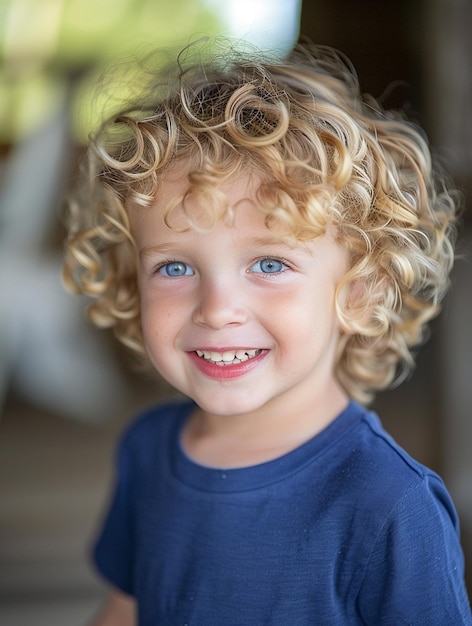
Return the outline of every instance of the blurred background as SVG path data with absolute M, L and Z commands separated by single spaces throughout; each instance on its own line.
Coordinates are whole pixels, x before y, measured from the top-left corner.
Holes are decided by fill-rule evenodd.
M 472 39 L 472 2 L 463 0 L 213 0 L 0 0 L 0 581 L 0 624 L 7 626 L 77 626 L 85 624 L 103 599 L 104 587 L 89 564 L 89 550 L 109 492 L 116 440 L 132 414 L 173 391 L 160 381 L 133 372 L 126 354 L 107 333 L 88 327 L 83 314 L 85 302 L 64 292 L 60 280 L 63 232 L 61 224 L 64 191 L 76 175 L 87 137 L 107 105 L 94 95 L 98 79 L 106 64 L 155 47 L 179 46 L 205 35 L 225 35 L 240 38 L 283 55 L 300 36 L 341 49 L 354 62 L 364 91 L 381 98 L 386 107 L 402 107 L 425 127 L 443 162 L 465 195 L 465 207 L 459 254 L 445 311 L 433 325 L 431 339 L 420 355 L 415 376 L 397 390 L 380 395 L 375 404 L 387 428 L 412 455 L 442 473 L 459 509 L 470 590 L 472 562 L 472 285 Z

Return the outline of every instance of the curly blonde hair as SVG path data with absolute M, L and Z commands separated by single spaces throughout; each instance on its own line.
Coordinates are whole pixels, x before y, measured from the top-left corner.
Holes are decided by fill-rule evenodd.
M 120 341 L 145 356 L 140 321 L 140 306 L 136 275 L 136 253 L 128 216 L 137 206 L 150 207 L 168 169 L 182 163 L 189 172 L 190 193 L 204 194 L 208 200 L 208 226 L 213 225 L 227 209 L 218 194 L 217 186 L 237 174 L 257 171 L 263 180 L 257 195 L 268 228 L 276 228 L 280 235 L 306 241 L 323 233 L 328 223 L 335 224 L 339 239 L 350 254 L 350 268 L 338 289 L 337 310 L 342 329 L 336 364 L 336 376 L 351 397 L 368 404 L 376 391 L 388 387 L 413 367 L 412 348 L 423 340 L 427 322 L 436 315 L 448 285 L 452 261 L 457 201 L 444 176 L 433 166 L 429 146 L 421 130 L 397 113 L 383 111 L 373 99 L 361 96 L 358 81 L 348 61 L 332 49 L 307 45 L 297 47 L 283 62 L 258 61 L 233 52 L 211 62 L 188 63 L 179 58 L 176 72 L 162 71 L 145 90 L 139 104 L 111 118 L 91 140 L 82 192 L 70 205 L 69 234 L 64 272 L 65 282 L 72 290 L 93 297 L 88 315 L 100 327 L 112 327 Z M 347 287 L 351 294 L 347 307 L 340 303 Z M 190 225 L 198 228 L 189 214 Z

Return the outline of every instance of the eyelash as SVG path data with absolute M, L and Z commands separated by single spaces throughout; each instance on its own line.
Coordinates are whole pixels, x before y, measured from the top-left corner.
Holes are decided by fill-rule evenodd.
M 286 271 L 291 269 L 290 263 L 286 260 L 282 258 L 270 256 L 264 256 L 264 257 L 257 259 L 251 263 L 247 271 L 249 273 L 259 274 L 267 278 L 274 277 L 280 275 Z M 195 271 L 191 265 L 182 261 L 175 259 L 166 259 L 157 265 L 152 272 L 154 274 L 160 274 L 168 278 L 177 278 L 194 275 Z M 279 270 L 273 272 L 251 271 L 254 266 L 258 264 L 262 264 L 264 261 L 273 262 L 282 266 Z M 173 265 L 178 265 L 185 266 L 186 270 L 190 270 L 192 272 L 174 276 L 161 272 L 164 268 Z
M 255 272 L 253 273 L 261 274 L 266 277 L 277 276 L 292 268 L 291 267 L 290 264 L 284 259 L 278 257 L 266 256 L 253 262 L 250 267 L 249 272 L 256 264 L 261 264 L 265 261 L 272 262 L 277 264 L 281 264 L 283 266 L 279 270 L 272 272 L 262 272 L 264 271 Z
M 168 278 L 176 278 L 193 275 L 195 273 L 191 265 L 182 261 L 175 259 L 168 259 L 163 261 L 156 266 L 153 270 L 153 274 L 160 274 Z M 173 265 L 178 265 L 185 266 L 186 269 L 190 269 L 192 273 L 190 274 L 185 273 L 181 275 L 173 276 L 161 272 L 164 268 Z

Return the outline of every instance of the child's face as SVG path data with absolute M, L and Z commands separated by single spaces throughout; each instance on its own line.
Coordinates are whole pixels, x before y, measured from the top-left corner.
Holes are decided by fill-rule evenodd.
M 265 225 L 262 217 L 253 204 L 258 183 L 257 177 L 242 176 L 221 187 L 235 211 L 235 221 L 231 226 L 222 221 L 208 232 L 170 230 L 164 223 L 163 210 L 172 198 L 182 194 L 188 187 L 187 179 L 169 175 L 153 208 L 148 210 L 136 209 L 131 216 L 132 229 L 139 252 L 138 276 L 141 298 L 143 335 L 148 354 L 157 371 L 170 383 L 195 401 L 206 413 L 214 415 L 240 415 L 276 407 L 288 411 L 303 410 L 320 401 L 329 404 L 332 395 L 342 393 L 333 373 L 334 356 L 339 333 L 334 304 L 336 287 L 347 269 L 347 258 L 342 249 L 334 240 L 331 232 L 293 248 L 281 242 Z M 187 223 L 178 207 L 171 218 L 182 226 Z

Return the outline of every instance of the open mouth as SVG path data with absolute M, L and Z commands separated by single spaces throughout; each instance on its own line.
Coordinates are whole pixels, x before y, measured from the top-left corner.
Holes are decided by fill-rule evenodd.
M 229 366 L 243 363 L 257 356 L 262 353 L 262 349 L 242 349 L 240 350 L 234 350 L 222 352 L 218 352 L 202 350 L 195 350 L 197 356 L 218 366 Z

